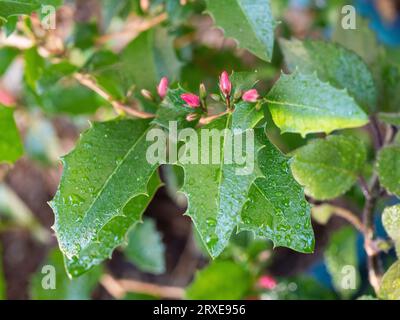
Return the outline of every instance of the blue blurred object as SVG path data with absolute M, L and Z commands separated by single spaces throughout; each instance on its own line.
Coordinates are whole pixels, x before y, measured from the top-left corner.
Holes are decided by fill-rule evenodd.
M 375 5 L 375 0 L 356 0 L 355 4 L 358 14 L 367 18 L 371 21 L 371 28 L 375 31 L 377 35 L 379 40 L 383 43 L 390 46 L 400 46 L 400 16 L 398 13 L 396 20 L 390 23 L 382 18 Z

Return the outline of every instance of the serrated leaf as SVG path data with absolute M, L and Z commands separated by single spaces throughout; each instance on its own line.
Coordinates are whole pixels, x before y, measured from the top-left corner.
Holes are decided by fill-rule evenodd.
M 318 76 L 321 80 L 326 81 L 340 89 L 346 89 L 365 110 L 371 112 L 375 110 L 376 106 L 376 90 L 372 74 L 363 60 L 355 53 L 336 44 L 327 42 L 310 40 L 302 41 L 294 39 L 290 41 L 281 38 L 280 42 L 285 58 L 289 68 L 292 72 L 296 70 L 296 66 L 302 73 L 310 73 L 317 72 Z
M 165 260 L 164 256 L 165 252 L 165 248 L 162 242 L 161 235 L 157 230 L 154 221 L 148 218 L 144 220 L 143 224 L 139 224 L 130 231 L 127 238 L 128 242 L 127 246 L 124 248 L 124 252 L 127 258 L 142 271 L 157 274 L 161 274 L 165 272 Z
M 258 143 L 263 146 L 258 155 L 258 160 L 260 169 L 264 177 L 258 178 L 252 185 L 248 194 L 248 198 L 241 212 L 242 223 L 240 225 L 239 230 L 246 230 L 254 232 L 256 236 L 269 238 L 273 241 L 275 246 L 284 246 L 300 252 L 309 253 L 313 252 L 314 248 L 314 234 L 311 226 L 310 207 L 305 199 L 303 189 L 294 179 L 289 167 L 289 163 L 290 159 L 284 156 L 268 139 L 263 129 L 259 128 L 256 132 Z
M 349 190 L 356 181 L 366 161 L 366 149 L 362 142 L 354 137 L 335 135 L 329 136 L 325 139 L 317 139 L 312 141 L 307 145 L 296 150 L 291 166 L 294 176 L 299 183 L 305 186 L 305 193 L 318 200 L 324 200 L 336 198 Z
M 357 237 L 357 233 L 354 228 L 350 226 L 346 226 L 332 234 L 326 250 L 324 254 L 327 268 L 332 278 L 334 288 L 338 292 L 345 298 L 349 298 L 356 293 L 360 283 L 360 276 L 357 271 L 358 267 L 357 248 L 356 243 Z M 355 283 L 355 288 L 348 288 L 343 285 L 349 275 L 348 272 L 343 272 L 347 268 L 354 268 L 356 279 L 354 279 Z
M 266 101 L 268 102 L 270 111 L 275 124 L 284 132 L 294 132 L 299 133 L 304 136 L 309 133 L 322 132 L 330 133 L 335 130 L 350 128 L 360 127 L 368 123 L 368 117 L 357 104 L 354 99 L 344 90 L 340 90 L 318 79 L 315 74 L 303 74 L 297 71 L 290 75 L 282 74 L 280 78 L 275 84 L 267 96 Z
M 230 113 L 199 129 L 197 136 L 201 137 L 201 130 L 205 129 L 212 130 L 221 136 L 213 135 L 213 139 L 220 142 L 220 150 L 213 150 L 212 145 L 206 153 L 202 148 L 201 138 L 198 144 L 198 154 L 208 159 L 205 161 L 199 161 L 195 164 L 190 163 L 184 164 L 180 160 L 179 164 L 183 167 L 185 175 L 185 181 L 181 191 L 185 194 L 188 200 L 188 209 L 186 214 L 191 217 L 197 229 L 211 256 L 216 257 L 221 253 L 227 244 L 232 232 L 240 220 L 240 210 L 246 200 L 248 190 L 258 173 L 253 159 L 248 158 L 248 166 L 255 166 L 253 171 L 245 164 L 231 163 L 225 163 L 224 154 L 227 148 L 232 146 L 224 132 L 227 128 L 232 133 L 234 129 L 239 130 L 238 136 L 244 137 L 248 133 L 243 131 L 243 120 L 254 125 L 264 116 L 261 112 L 254 114 L 254 104 L 243 102 L 235 106 L 235 112 Z M 248 141 L 241 146 L 243 150 L 232 150 L 234 151 L 256 156 L 258 146 L 254 145 L 252 150 L 247 149 L 253 146 L 245 145 Z M 220 154 L 220 162 L 211 162 L 211 154 Z M 250 116 L 252 121 L 242 115 L 245 109 Z M 239 170 L 249 169 L 248 174 L 238 174 Z
M 95 123 L 82 137 L 76 148 L 69 154 L 63 158 L 64 170 L 59 188 L 51 204 L 55 214 L 55 222 L 54 227 L 61 250 L 66 257 L 73 262 L 79 260 L 81 254 L 90 249 L 93 244 L 97 242 L 101 232 L 108 227 L 113 232 L 115 227 L 113 220 L 125 216 L 124 206 L 134 198 L 142 195 L 149 196 L 150 192 L 147 188 L 150 179 L 153 175 L 157 166 L 149 163 L 146 158 L 146 151 L 150 144 L 146 140 L 146 134 L 150 129 L 149 120 L 135 120 L 117 119 L 102 123 Z M 85 262 L 89 263 L 99 257 L 93 256 L 88 256 Z
M 130 43 L 127 46 L 121 53 L 121 69 L 117 72 L 120 72 L 125 81 L 130 81 L 126 84 L 129 86 L 135 84 L 138 89 L 144 88 L 153 91 L 160 80 L 164 75 L 172 81 L 179 78 L 181 64 L 177 58 L 175 52 L 173 45 L 173 38 L 170 36 L 165 28 L 156 28 L 142 33 Z
M 379 298 L 387 300 L 400 300 L 400 261 L 397 261 L 392 265 L 384 275 L 382 279 L 379 294 Z
M 156 171 L 152 176 L 147 186 L 147 191 L 148 195 L 139 195 L 130 200 L 123 210 L 123 215 L 114 218 L 100 230 L 97 237 L 97 241 L 93 241 L 89 246 L 80 252 L 79 256 L 75 257 L 71 259 L 65 258 L 65 264 L 68 272 L 72 277 L 77 277 L 88 271 L 94 266 L 99 264 L 106 259 L 110 258 L 115 248 L 126 242 L 126 237 L 129 230 L 141 221 L 143 213 L 154 196 L 161 183 Z
M 396 205 L 394 206 L 388 207 L 384 209 L 384 211 L 382 215 L 382 222 L 385 229 L 389 236 L 393 239 L 395 243 L 396 251 L 397 255 L 400 256 L 400 205 Z
M 271 61 L 273 50 L 275 21 L 273 19 L 269 0 L 206 0 L 207 6 L 207 11 L 213 18 L 217 26 L 223 29 L 226 37 L 232 37 L 238 42 L 240 47 L 248 50 L 261 59 L 267 61 Z
M 208 266 L 197 273 L 193 282 L 186 290 L 186 298 L 194 300 L 234 300 L 243 299 L 250 288 L 252 280 L 250 275 L 244 267 L 232 261 L 214 261 Z
M 62 253 L 58 249 L 54 249 L 49 254 L 44 264 L 33 276 L 30 287 L 31 298 L 35 300 L 87 300 L 91 298 L 91 294 L 98 282 L 101 275 L 101 268 L 97 267 L 78 279 L 70 280 L 64 270 L 64 262 Z M 55 278 L 55 288 L 51 289 L 43 286 L 43 284 L 51 284 L 51 278 L 52 274 Z
M 379 113 L 378 116 L 380 120 L 388 124 L 396 126 L 400 126 L 400 113 Z
M 14 120 L 14 109 L 6 107 L 0 104 L 0 162 L 14 163 L 17 159 L 21 157 L 23 153 L 23 149 L 20 136 Z
M 385 147 L 379 151 L 377 159 L 377 169 L 381 184 L 391 193 L 399 197 L 400 197 L 400 145 L 395 144 Z

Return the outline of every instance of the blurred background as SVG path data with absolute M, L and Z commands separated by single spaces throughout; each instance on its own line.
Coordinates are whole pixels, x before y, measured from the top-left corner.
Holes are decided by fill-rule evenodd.
M 211 18 L 203 12 L 205 4 L 201 1 L 78 0 L 66 1 L 57 11 L 57 29 L 44 32 L 35 23 L 35 14 L 30 25 L 23 17 L 15 18 L 14 27 L 9 23 L 1 27 L 0 50 L 0 104 L 17 106 L 15 116 L 25 149 L 25 156 L 13 165 L 0 164 L 0 299 L 112 299 L 184 298 L 184 288 L 191 284 L 197 271 L 208 265 L 210 259 L 200 244 L 189 217 L 182 216 L 186 209 L 185 197 L 175 195 L 181 181 L 176 168 L 164 167 L 161 174 L 169 186 L 160 188 L 145 214 L 145 223 L 130 232 L 127 245 L 116 250 L 110 260 L 84 276 L 71 282 L 63 270 L 63 261 L 51 228 L 55 219 L 48 203 L 55 193 L 63 170 L 58 157 L 67 153 L 74 147 L 81 132 L 88 128 L 88 120 L 103 121 L 115 116 L 109 104 L 93 92 L 71 79 L 55 82 L 50 78 L 43 80 L 43 93 L 32 92 L 26 82 L 24 59 L 30 46 L 22 35 L 30 35 L 52 55 L 62 58 L 67 54 L 70 62 L 83 68 L 91 68 L 100 74 L 105 71 L 88 62 L 96 53 L 105 48 L 117 54 L 143 32 L 157 25 L 169 29 L 168 42 L 159 43 L 164 48 L 169 45 L 176 56 L 177 72 L 174 80 L 179 81 L 188 90 L 197 92 L 199 83 L 204 82 L 208 88 L 217 90 L 217 79 L 222 70 L 235 71 L 257 70 L 260 80 L 259 89 L 264 95 L 285 67 L 277 44 L 272 64 L 263 62 L 248 52 L 237 48 L 234 40 L 224 38 L 222 32 L 214 27 Z M 373 292 L 367 280 L 361 236 L 349 228 L 341 217 L 333 217 L 327 221 L 321 211 L 314 213 L 313 225 L 316 238 L 315 254 L 301 254 L 285 248 L 273 248 L 268 240 L 256 239 L 250 234 L 233 235 L 232 242 L 210 273 L 223 275 L 240 271 L 244 286 L 238 285 L 233 297 L 245 299 L 349 299 Z M 357 0 L 353 1 L 331 0 L 272 0 L 274 15 L 280 22 L 276 32 L 281 37 L 329 39 L 333 37 L 341 8 L 346 4 L 354 4 L 359 19 L 366 24 L 370 41 L 386 47 L 395 61 L 400 61 L 400 0 Z M 330 262 L 333 255 L 343 258 L 347 264 L 355 265 L 361 281 L 355 291 L 341 292 L 335 283 L 335 262 Z M 269 125 L 269 133 L 282 151 L 289 152 L 307 142 L 295 134 L 280 135 L 276 127 Z M 57 289 L 48 291 L 41 289 L 42 267 L 46 264 L 54 265 L 57 271 Z M 361 191 L 355 187 L 338 203 L 357 212 L 363 202 Z M 197 285 L 197 297 L 220 297 L 211 286 L 212 277 Z M 371 147 L 372 143 L 363 131 L 355 133 Z M 142 104 L 146 103 L 137 90 L 131 96 Z M 380 236 L 385 237 L 378 214 L 376 221 Z M 125 88 L 133 84 L 126 78 L 120 80 Z M 148 246 L 140 248 L 140 243 L 151 244 L 151 253 Z M 120 87 L 115 86 L 116 96 Z M 389 254 L 386 263 L 392 261 Z

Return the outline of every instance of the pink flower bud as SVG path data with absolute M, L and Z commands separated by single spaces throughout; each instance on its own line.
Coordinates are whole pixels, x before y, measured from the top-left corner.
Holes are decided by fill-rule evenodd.
M 230 81 L 228 73 L 225 70 L 221 75 L 219 81 L 219 86 L 221 91 L 225 96 L 229 96 L 231 92 L 232 88 L 232 85 Z
M 256 89 L 252 89 L 247 91 L 243 94 L 242 99 L 247 102 L 256 102 L 258 100 L 259 96 L 259 95 Z
M 169 82 L 167 77 L 163 77 L 160 82 L 157 88 L 158 95 L 159 95 L 161 99 L 164 99 L 167 93 L 168 89 Z
M 11 94 L 4 90 L 0 89 L 0 103 L 6 105 L 10 106 L 16 103 L 16 101 L 14 97 Z
M 263 276 L 261 276 L 258 281 L 258 284 L 261 288 L 270 290 L 274 289 L 277 285 L 277 284 L 276 280 L 273 277 L 265 275 Z
M 184 100 L 188 105 L 189 106 L 193 108 L 196 108 L 200 106 L 200 99 L 197 95 L 190 93 L 185 93 L 180 96 L 182 100 Z

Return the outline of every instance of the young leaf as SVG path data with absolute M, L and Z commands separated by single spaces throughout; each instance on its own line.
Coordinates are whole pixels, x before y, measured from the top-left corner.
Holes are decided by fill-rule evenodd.
M 197 273 L 194 282 L 186 289 L 186 298 L 194 300 L 200 300 L 204 299 L 211 300 L 232 300 L 243 299 L 250 288 L 252 280 L 250 275 L 244 267 L 232 261 L 214 261 L 204 269 Z
M 240 219 L 240 210 L 246 200 L 248 191 L 257 174 L 255 159 L 248 158 L 248 163 L 240 164 L 234 161 L 225 161 L 224 154 L 230 147 L 233 153 L 247 154 L 256 156 L 258 146 L 254 145 L 252 150 L 248 140 L 241 146 L 243 150 L 232 150 L 234 137 L 230 134 L 229 139 L 224 130 L 240 130 L 236 135 L 243 139 L 247 133 L 243 131 L 243 121 L 249 123 L 248 119 L 236 115 L 239 109 L 247 110 L 247 114 L 255 119 L 249 122 L 255 125 L 263 116 L 261 112 L 254 114 L 254 104 L 248 103 L 242 103 L 235 106 L 235 113 L 226 115 L 205 126 L 201 130 L 209 130 L 213 137 L 206 142 L 209 147 L 211 139 L 212 143 L 210 150 L 203 151 L 201 147 L 205 144 L 205 139 L 199 139 L 198 146 L 198 155 L 202 158 L 201 162 L 192 163 L 188 161 L 184 163 L 181 157 L 179 164 L 184 168 L 185 180 L 181 191 L 187 196 L 188 204 L 187 215 L 191 217 L 197 229 L 211 256 L 216 257 L 221 253 L 227 244 L 232 233 Z M 219 156 L 219 161 L 215 161 L 214 156 Z M 198 131 L 199 138 L 204 131 Z M 217 140 L 220 146 L 214 146 Z M 243 115 L 244 111 L 238 112 Z M 187 149 L 187 153 L 192 152 Z
M 165 248 L 162 242 L 160 233 L 157 230 L 154 221 L 150 219 L 145 219 L 143 223 L 136 226 L 128 233 L 128 243 L 124 250 L 126 257 L 142 271 L 157 274 L 161 274 L 165 272 L 165 260 L 164 255 Z
M 400 256 L 400 205 L 397 205 L 385 208 L 382 217 L 382 222 L 386 231 L 391 238 L 392 238 L 395 243 L 396 251 L 398 256 Z
M 91 298 L 91 294 L 98 282 L 101 274 L 101 268 L 97 267 L 78 279 L 70 280 L 65 272 L 64 267 L 63 254 L 57 249 L 55 249 L 50 252 L 48 257 L 43 266 L 33 276 L 30 287 L 31 298 L 35 300 L 88 300 Z M 50 287 L 43 287 L 44 283 Z
M 37 82 L 40 78 L 42 76 L 45 65 L 45 59 L 39 55 L 37 47 L 33 47 L 28 49 L 24 52 L 25 72 L 25 80 L 32 90 L 37 91 Z
M 0 163 L 3 162 L 14 163 L 23 153 L 23 149 L 21 141 L 20 136 L 15 123 L 13 114 L 14 110 L 11 108 L 6 107 L 0 104 L 0 159 Z
M 320 41 L 314 41 L 310 40 L 304 41 L 300 41 L 295 39 L 290 41 L 283 39 L 279 41 L 289 68 L 293 73 L 297 68 L 304 73 L 310 73 L 317 72 L 318 76 L 321 80 L 326 81 L 340 89 L 346 89 L 365 110 L 371 112 L 375 110 L 376 104 L 376 90 L 372 74 L 363 60 L 353 52 L 344 48 L 336 44 Z
M 383 186 L 391 193 L 399 197 L 400 197 L 400 145 L 395 144 L 385 147 L 379 151 L 377 162 L 377 169 L 380 180 Z
M 362 142 L 354 137 L 334 135 L 329 136 L 325 139 L 317 139 L 295 151 L 295 154 L 291 166 L 294 176 L 299 183 L 305 186 L 306 195 L 307 194 L 318 200 L 325 200 L 335 198 L 345 193 L 355 183 L 366 160 L 366 149 Z
M 242 210 L 241 215 L 242 222 L 238 230 L 246 230 L 253 231 L 256 236 L 269 238 L 273 241 L 275 246 L 284 246 L 300 252 L 309 253 L 313 252 L 314 248 L 314 234 L 311 226 L 310 207 L 304 197 L 303 189 L 294 179 L 289 167 L 289 163 L 290 159 L 286 157 L 274 146 L 269 141 L 263 129 L 256 129 L 256 135 L 262 147 L 258 154 L 258 161 L 263 177 L 255 180 L 250 189 L 247 200 Z
M 383 276 L 379 293 L 379 298 L 387 300 L 400 300 L 400 261 L 396 261 L 388 270 Z
M 125 216 L 124 208 L 129 201 L 141 195 L 149 196 L 148 184 L 150 179 L 156 170 L 156 166 L 149 163 L 146 158 L 146 151 L 150 144 L 146 140 L 146 135 L 150 128 L 148 120 L 131 120 L 117 119 L 102 123 L 95 123 L 82 137 L 75 150 L 63 158 L 64 170 L 59 188 L 51 204 L 55 214 L 55 222 L 54 227 L 60 247 L 64 255 L 73 262 L 79 259 L 80 254 L 90 249 L 91 245 L 98 242 L 98 237 L 102 231 L 115 232 L 114 219 Z M 98 257 L 92 255 L 87 257 L 85 262 L 90 263 Z M 103 244 L 107 249 L 109 244 Z M 111 237 L 107 233 L 104 237 Z
M 225 37 L 232 37 L 238 42 L 240 47 L 248 50 L 261 59 L 267 61 L 271 61 L 273 51 L 275 22 L 272 16 L 270 4 L 270 0 L 206 0 L 207 6 L 207 11 L 213 18 L 216 24 L 225 31 Z
M 284 132 L 294 132 L 299 133 L 304 136 L 309 133 L 322 132 L 330 133 L 334 130 L 359 127 L 368 123 L 368 117 L 357 104 L 354 99 L 348 94 L 346 90 L 340 90 L 333 87 L 327 83 L 320 81 L 315 74 L 303 74 L 297 71 L 290 75 L 282 74 L 280 78 L 268 94 L 266 100 L 269 104 L 269 108 L 273 119 L 276 125 Z
M 343 273 L 344 268 L 349 267 L 355 268 L 357 270 L 358 263 L 356 242 L 357 238 L 357 234 L 354 228 L 350 226 L 346 226 L 333 234 L 330 239 L 328 246 L 325 252 L 325 259 L 327 268 L 332 278 L 334 288 L 341 294 L 341 296 L 347 299 L 357 292 L 357 289 L 360 283 L 360 275 L 356 272 L 356 279 L 354 279 L 355 288 L 344 288 L 342 284 L 343 282 L 343 277 L 348 273 Z

